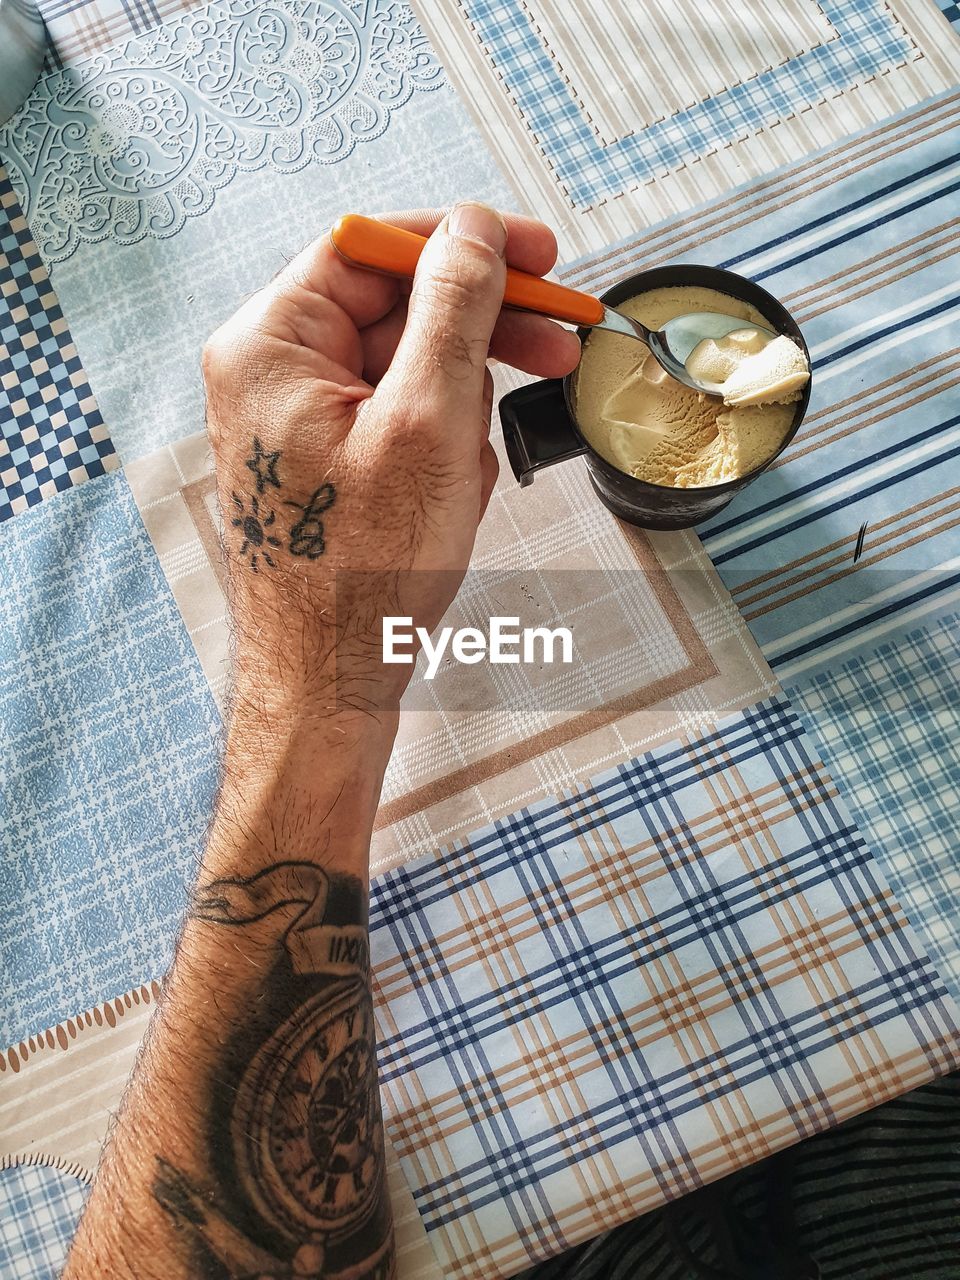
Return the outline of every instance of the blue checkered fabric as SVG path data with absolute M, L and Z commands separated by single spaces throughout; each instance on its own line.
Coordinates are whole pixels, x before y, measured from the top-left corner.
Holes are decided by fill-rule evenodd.
M 62 311 L 5 170 L 0 166 L 0 431 L 0 522 L 80 482 L 102 475 L 119 464 L 117 456 L 83 369 Z
M 936 0 L 937 6 L 943 13 L 947 20 L 956 25 L 960 31 L 960 5 L 953 0 Z
M 68 1249 L 83 1208 L 87 1192 L 87 1186 L 74 1175 L 49 1166 L 20 1165 L 0 1170 L 0 1275 L 5 1280 L 56 1280 L 65 1262 Z
M 541 39 L 522 0 L 461 0 L 462 6 L 572 203 L 583 207 L 683 164 L 772 122 L 801 111 L 913 57 L 912 45 L 890 9 L 879 0 L 821 0 L 820 8 L 838 33 L 837 38 L 691 107 L 606 146 L 598 138 L 564 74 Z
M 394 870 L 373 885 L 371 923 L 386 1122 L 446 1277 L 505 1274 L 838 1120 L 950 1067 L 959 1058 L 955 1007 L 906 921 L 788 701 L 777 697 L 728 718 L 703 737 L 666 745 L 600 776 L 582 790 L 539 803 L 479 832 L 462 846 Z
M 220 722 L 198 660 L 122 471 L 79 486 L 3 525 L 0 535 L 0 836 L 0 1046 L 11 1043 L 165 972 L 205 835 L 214 795 Z
M 914 629 L 788 690 L 816 734 L 833 775 L 842 781 L 845 796 L 870 844 L 886 851 L 885 868 L 902 905 L 924 936 L 944 976 L 949 978 L 960 996 L 960 933 L 955 926 L 960 893 L 960 720 L 960 614 L 956 613 Z

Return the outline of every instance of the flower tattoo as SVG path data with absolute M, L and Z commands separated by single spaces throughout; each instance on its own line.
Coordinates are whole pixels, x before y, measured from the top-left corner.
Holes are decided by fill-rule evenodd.
M 324 526 L 319 516 L 332 506 L 336 497 L 335 486 L 328 482 L 317 489 L 307 503 L 303 504 L 292 502 L 286 504 L 302 511 L 302 516 L 291 529 L 289 549 L 292 555 L 316 559 L 325 552 Z

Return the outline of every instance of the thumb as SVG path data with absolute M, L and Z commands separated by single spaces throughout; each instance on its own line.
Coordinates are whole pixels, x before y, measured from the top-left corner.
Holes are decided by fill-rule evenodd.
M 508 230 L 498 212 L 480 203 L 465 203 L 455 206 L 430 237 L 420 258 L 410 297 L 406 324 L 388 373 L 380 383 L 388 382 L 390 393 L 416 404 L 425 426 L 446 427 L 451 414 L 475 417 L 479 425 L 489 344 L 502 304 L 506 270 L 504 254 Z

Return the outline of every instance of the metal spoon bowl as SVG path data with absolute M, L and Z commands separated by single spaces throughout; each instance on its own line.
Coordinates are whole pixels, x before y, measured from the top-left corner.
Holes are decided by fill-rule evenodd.
M 702 393 L 716 396 L 721 393 L 715 385 L 702 382 L 692 376 L 686 368 L 686 361 L 697 346 L 706 339 L 719 339 L 734 331 L 750 328 L 772 338 L 776 336 L 771 330 L 743 319 L 716 312 L 703 312 L 681 315 L 669 321 L 660 330 L 651 330 L 641 322 L 612 307 L 604 305 L 602 319 L 590 327 L 607 330 L 638 339 L 646 344 L 660 365 L 675 380 Z

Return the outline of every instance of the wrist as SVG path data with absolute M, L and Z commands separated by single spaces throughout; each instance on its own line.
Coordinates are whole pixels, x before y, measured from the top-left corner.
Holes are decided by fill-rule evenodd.
M 398 712 L 363 713 L 323 708 L 291 689 L 250 690 L 241 684 L 234 691 L 217 813 L 205 856 L 205 871 L 220 875 L 253 871 L 277 858 L 299 857 L 366 877 L 371 835 L 384 774 L 397 729 Z
M 271 627 L 253 637 L 235 632 L 234 679 L 231 701 L 235 712 L 243 708 L 255 717 L 319 723 L 330 718 L 343 726 L 356 725 L 358 731 L 366 732 L 365 719 L 388 725 L 398 716 L 400 699 L 410 677 L 410 667 L 384 664 L 379 630 L 353 628 L 340 634 L 331 622 L 312 628 L 309 642 L 301 633 L 295 613 L 288 617 L 287 630 L 281 634 Z
M 279 754 L 287 765 L 296 762 L 297 752 L 289 759 L 294 744 L 300 744 L 301 750 L 313 753 L 330 749 L 347 757 L 358 752 L 372 752 L 375 759 L 389 756 L 399 723 L 400 691 L 366 690 L 366 696 L 344 697 L 338 689 L 335 674 L 313 670 L 282 678 L 265 664 L 238 672 L 231 689 L 227 749 L 228 763 L 242 763 L 252 750 L 256 760 L 270 759 Z

